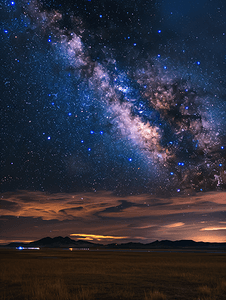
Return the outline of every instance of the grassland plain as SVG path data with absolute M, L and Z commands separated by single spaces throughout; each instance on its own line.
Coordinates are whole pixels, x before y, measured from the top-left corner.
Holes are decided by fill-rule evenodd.
M 1 258 L 0 289 L 1 300 L 79 300 L 105 299 L 110 300 L 116 299 L 141 300 L 165 300 L 169 299 L 188 300 L 226 300 L 226 253 L 219 254 L 197 253 L 119 252 L 68 251 L 59 249 L 30 251 L 7 250 L 0 249 Z

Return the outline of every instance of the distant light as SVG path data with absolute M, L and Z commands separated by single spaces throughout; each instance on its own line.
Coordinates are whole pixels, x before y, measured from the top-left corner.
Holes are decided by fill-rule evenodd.
M 54 105 L 54 102 L 50 103 L 53 105 Z
M 180 189 L 177 189 L 177 192 L 180 192 Z
M 224 146 L 221 146 L 221 149 L 224 149 Z
M 69 112 L 68 115 L 71 116 L 73 114 Z
M 171 171 L 170 175 L 174 175 L 173 171 L 172 173 Z
M 200 191 L 203 191 L 203 189 L 200 189 Z
M 101 136 L 103 133 L 103 131 L 100 131 Z
M 48 94 L 49 98 L 51 95 L 52 94 Z
M 187 106 L 184 108 L 187 110 L 190 108 Z
M 88 151 L 91 151 L 91 148 L 88 148 Z
M 186 92 L 188 92 L 188 89 L 185 89 Z
M 172 146 L 173 142 L 172 141 L 169 142 Z
M 47 139 L 50 140 L 51 138 L 49 135 Z
M 201 64 L 200 61 L 197 61 L 197 64 L 200 65 Z
M 220 162 L 219 166 L 222 167 L 222 164 Z
M 45 135 L 45 133 L 42 134 Z
M 102 18 L 102 15 L 99 15 L 100 18 Z
M 164 69 L 167 69 L 166 65 L 165 67 L 164 65 Z
M 84 140 L 81 140 L 81 143 L 84 143 Z
M 90 133 L 91 134 L 93 134 L 95 132 L 91 130 Z
M 15 2 L 13 1 L 11 1 L 11 5 L 15 5 Z
M 161 30 L 158 30 L 158 33 L 161 33 Z
M 182 161 L 181 165 L 184 166 L 184 163 Z
M 145 84 L 144 86 L 145 90 L 147 87 Z
M 135 43 L 132 45 L 136 46 L 138 44 Z
M 130 39 L 130 36 L 128 36 L 128 39 Z
M 160 53 L 159 55 L 158 53 L 157 57 L 161 57 Z
M 4 30 L 5 33 L 8 33 L 8 30 Z
M 179 162 L 178 165 L 181 165 L 181 162 Z
M 132 158 L 127 159 L 131 162 L 132 160 Z
M 48 42 L 51 42 L 51 39 L 48 39 Z
M 40 248 L 38 247 L 24 247 L 18 246 L 20 247 L 16 247 L 16 249 L 23 250 L 23 249 L 34 250 L 40 250 Z

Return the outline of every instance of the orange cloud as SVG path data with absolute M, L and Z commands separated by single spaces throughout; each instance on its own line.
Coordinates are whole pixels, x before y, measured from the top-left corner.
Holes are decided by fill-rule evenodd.
M 226 227 L 206 227 L 208 228 L 203 228 L 199 230 L 201 231 L 213 231 L 222 230 L 226 230 Z
M 176 222 L 178 223 L 168 224 L 170 225 L 166 225 L 163 227 L 169 228 L 173 228 L 180 227 L 185 225 L 185 223 L 181 222 Z
M 211 213 L 226 210 L 226 192 L 200 194 L 200 197 L 195 196 L 171 198 L 157 198 L 146 194 L 124 197 L 113 196 L 111 192 L 88 193 L 74 194 L 48 194 L 40 192 L 21 191 L 17 193 L 4 193 L 1 200 L 4 201 L 4 208 L 2 205 L 0 211 L 1 215 L 28 217 L 42 217 L 43 220 L 49 220 L 56 219 L 61 221 L 66 220 L 72 220 L 77 217 L 82 218 L 88 218 L 91 216 L 114 217 L 119 218 L 131 218 L 157 216 L 177 214 L 181 212 L 188 213 L 200 213 L 200 211 L 207 213 Z
M 70 236 L 74 236 L 79 238 L 81 239 L 96 240 L 100 241 L 106 239 L 117 240 L 129 238 L 126 236 L 108 236 L 102 235 L 86 234 L 70 234 Z

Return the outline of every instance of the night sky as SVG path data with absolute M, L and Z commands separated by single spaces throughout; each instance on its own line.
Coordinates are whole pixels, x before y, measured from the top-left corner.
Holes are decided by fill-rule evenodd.
M 224 0 L 174 0 L 144 1 L 94 0 L 10 1 L 2 0 L 0 4 L 1 92 L 1 192 L 0 243 L 14 241 L 31 241 L 47 236 L 69 236 L 73 238 L 106 243 L 114 241 L 120 242 L 137 241 L 146 243 L 159 239 L 192 239 L 196 241 L 226 242 L 226 4 Z

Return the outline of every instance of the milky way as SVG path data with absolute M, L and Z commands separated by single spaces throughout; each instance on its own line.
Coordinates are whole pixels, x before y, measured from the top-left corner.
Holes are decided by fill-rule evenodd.
M 214 34 L 207 25 L 205 35 L 197 31 L 182 39 L 170 18 L 173 13 L 169 12 L 167 29 L 159 14 L 166 14 L 166 6 L 164 1 L 149 4 L 145 1 L 135 2 L 105 1 L 100 5 L 93 1 L 69 1 L 65 2 L 55 1 L 4 1 L 1 5 L 2 87 L 1 98 L 3 102 L 2 118 L 3 122 L 2 177 L 3 190 L 25 189 L 51 191 L 85 191 L 106 189 L 121 194 L 149 192 L 155 194 L 186 194 L 226 188 L 226 119 L 225 62 L 223 56 L 208 41 Z M 218 17 L 218 26 L 219 36 L 215 36 L 215 43 L 225 44 L 222 13 Z M 202 35 L 202 42 L 195 41 Z M 192 12 L 188 19 L 192 22 Z

